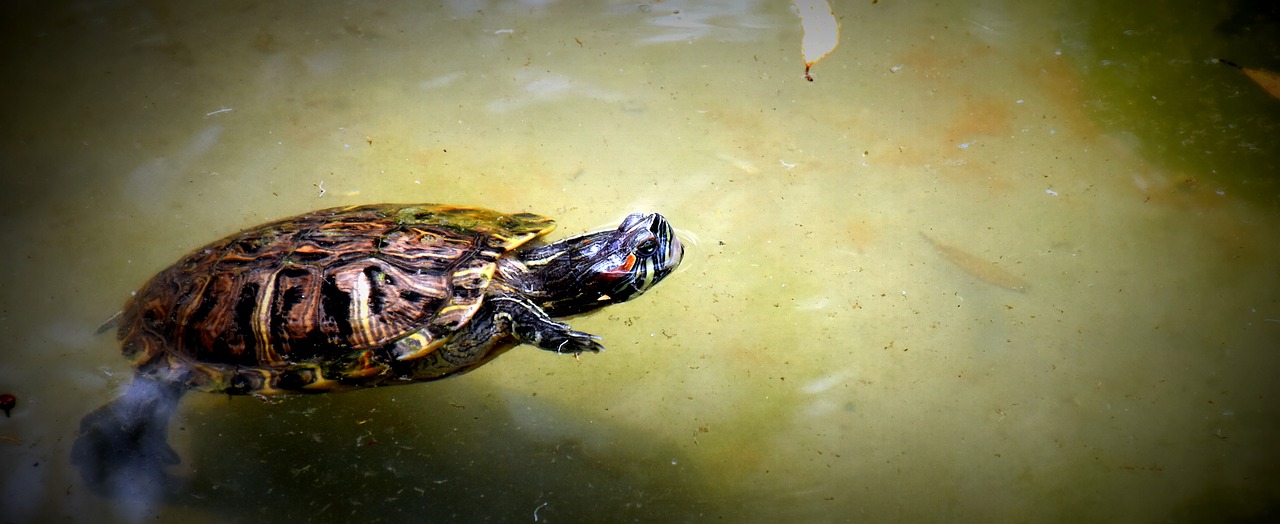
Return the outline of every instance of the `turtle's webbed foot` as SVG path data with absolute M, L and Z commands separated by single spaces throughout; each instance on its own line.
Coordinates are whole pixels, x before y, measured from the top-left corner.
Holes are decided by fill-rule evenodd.
M 552 352 L 576 355 L 586 352 L 599 352 L 605 348 L 598 342 L 599 337 L 591 334 L 572 330 L 568 325 L 550 320 L 538 323 L 518 325 L 516 331 L 517 338 L 524 342 Z
M 86 481 L 92 484 L 100 484 L 125 471 L 162 475 L 165 467 L 179 462 L 178 454 L 166 443 L 163 425 L 145 416 L 128 417 L 114 404 L 108 404 L 91 413 L 81 421 L 80 432 L 72 448 L 72 461 L 80 470 Z
M 562 324 L 565 328 L 563 332 L 551 334 L 539 347 L 557 352 L 576 355 L 585 352 L 597 353 L 605 349 L 598 341 L 600 337 L 583 332 L 573 331 Z
M 156 492 L 172 489 L 173 483 L 165 468 L 179 462 L 179 456 L 167 442 L 166 437 L 169 419 L 181 393 L 166 386 L 157 387 L 139 378 L 126 395 L 95 410 L 82 419 L 79 432 L 71 451 L 71 459 L 87 483 L 96 490 L 114 494 L 139 491 Z

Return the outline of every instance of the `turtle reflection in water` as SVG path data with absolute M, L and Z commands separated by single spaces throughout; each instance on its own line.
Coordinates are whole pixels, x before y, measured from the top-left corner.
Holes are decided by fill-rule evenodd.
M 670 274 L 682 260 L 683 246 L 660 214 L 631 214 L 615 229 L 580 235 L 543 246 L 528 243 L 554 229 L 553 220 L 529 213 L 506 214 L 484 209 L 420 204 L 380 204 L 315 211 L 248 229 L 196 250 L 147 282 L 114 319 L 123 352 L 137 371 L 126 394 L 83 418 L 71 458 L 89 485 L 165 478 L 164 467 L 179 460 L 166 441 L 168 421 L 186 390 L 244 395 L 335 391 L 435 380 L 473 370 L 520 343 L 571 356 L 603 349 L 597 337 L 552 319 L 583 313 L 636 297 Z

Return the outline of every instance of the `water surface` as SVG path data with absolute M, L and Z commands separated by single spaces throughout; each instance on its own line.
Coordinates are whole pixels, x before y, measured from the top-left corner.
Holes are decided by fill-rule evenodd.
M 445 2 L 392 2 L 36 3 L 12 5 L 3 22 L 6 83 L 0 130 L 5 288 L 0 305 L 0 389 L 20 399 L 10 418 L 0 418 L 0 517 L 6 521 L 226 522 L 265 518 L 320 522 L 521 521 L 1100 521 L 1213 520 L 1274 517 L 1280 497 L 1275 376 L 1280 328 L 1276 142 L 1280 102 L 1214 57 L 1279 71 L 1275 13 L 1248 3 L 1186 9 L 1096 2 L 1073 6 L 993 0 L 943 3 L 837 2 L 841 44 L 803 79 L 800 23 L 785 2 Z M 80 417 L 119 393 L 130 373 L 113 339 L 93 332 L 144 280 L 188 251 L 243 227 L 316 208 L 382 201 L 456 203 L 555 216 L 564 236 L 608 225 L 635 211 L 661 211 L 692 240 L 681 271 L 641 298 L 573 321 L 575 328 L 600 334 L 609 351 L 576 360 L 523 347 L 466 376 L 436 383 L 264 402 L 189 394 L 169 435 L 181 457 L 182 494 L 165 499 L 99 496 L 82 484 L 67 457 Z

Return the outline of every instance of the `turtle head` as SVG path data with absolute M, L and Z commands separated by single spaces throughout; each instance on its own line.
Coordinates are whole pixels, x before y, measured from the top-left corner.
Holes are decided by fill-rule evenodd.
M 525 288 L 529 296 L 553 318 L 574 315 L 630 299 L 643 293 L 672 272 L 679 264 L 683 256 L 683 247 L 671 226 L 663 216 L 655 214 L 630 214 L 617 229 L 584 234 L 524 252 L 519 258 L 527 269 Z

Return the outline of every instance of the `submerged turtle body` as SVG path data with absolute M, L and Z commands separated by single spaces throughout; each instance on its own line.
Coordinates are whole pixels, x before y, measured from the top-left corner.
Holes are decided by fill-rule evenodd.
M 668 275 L 680 263 L 684 249 L 666 220 L 659 214 L 631 214 L 616 229 L 584 234 L 542 246 L 529 242 L 555 228 L 553 220 L 529 213 L 506 214 L 484 209 L 426 204 L 378 204 L 316 211 L 247 229 L 194 251 L 151 279 L 128 302 L 116 320 L 123 351 L 138 371 L 127 395 L 85 417 L 72 455 L 91 483 L 113 473 L 115 457 L 132 455 L 167 464 L 177 458 L 163 441 L 168 417 L 183 392 L 190 390 L 244 394 L 318 392 L 433 380 L 472 370 L 520 343 L 573 355 L 601 350 L 596 337 L 553 320 L 634 298 Z

